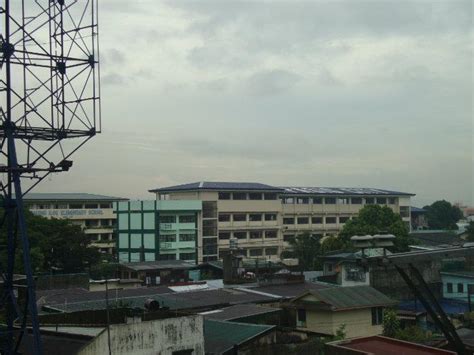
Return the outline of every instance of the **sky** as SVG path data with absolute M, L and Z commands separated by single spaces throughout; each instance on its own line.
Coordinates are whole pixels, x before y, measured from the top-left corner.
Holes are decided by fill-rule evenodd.
M 133 198 L 153 198 L 148 189 L 195 181 L 245 181 L 287 186 L 375 187 L 414 193 L 414 205 L 422 206 L 440 199 L 474 204 L 473 87 L 473 4 L 471 0 L 427 1 L 216 1 L 99 0 L 102 101 L 102 132 L 73 157 L 74 165 L 70 172 L 50 176 L 35 190 L 39 192 L 86 192 Z

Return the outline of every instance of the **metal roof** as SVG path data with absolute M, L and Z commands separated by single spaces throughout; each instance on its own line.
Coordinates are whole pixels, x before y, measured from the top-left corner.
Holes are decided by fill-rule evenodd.
M 386 306 L 395 305 L 397 302 L 391 299 L 382 293 L 370 286 L 355 286 L 351 287 L 337 287 L 325 288 L 317 290 L 312 290 L 307 293 L 315 296 L 322 305 L 329 305 L 331 310 L 336 311 L 349 309 L 366 308 L 380 306 Z M 304 294 L 297 298 L 296 301 L 306 296 Z M 311 301 L 308 303 L 316 303 Z
M 213 190 L 217 190 L 221 191 L 224 190 L 235 191 L 239 190 L 246 191 L 263 191 L 282 192 L 283 189 L 265 184 L 249 182 L 214 182 L 205 181 L 201 182 L 197 182 L 154 189 L 148 191 L 151 192 L 169 192 L 178 191 Z
M 201 313 L 200 314 L 206 319 L 220 320 L 224 321 L 239 320 L 239 319 L 258 315 L 272 313 L 276 313 L 282 310 L 278 308 L 264 307 L 258 305 L 252 304 L 241 304 L 210 311 Z
M 250 324 L 244 323 L 230 322 L 205 319 L 204 322 L 204 329 L 205 351 L 206 353 L 217 354 L 223 354 L 230 350 L 236 345 L 240 345 L 266 333 L 274 329 L 276 326 Z
M 310 282 L 306 282 L 302 283 L 294 283 L 275 285 L 262 286 L 250 287 L 242 287 L 239 289 L 249 292 L 255 292 L 262 295 L 267 295 L 275 297 L 292 298 L 300 295 L 305 292 L 315 290 L 331 287 L 334 286 L 320 283 Z M 335 284 L 334 287 L 338 287 Z
M 86 193 L 29 193 L 24 196 L 24 200 L 29 201 L 83 201 L 124 201 L 129 199 L 127 198 L 117 197 Z
M 280 187 L 284 190 L 284 194 L 291 195 L 367 195 L 382 196 L 399 195 L 414 196 L 415 194 L 410 193 L 387 190 L 380 189 L 376 188 L 358 188 L 336 187 Z
M 120 264 L 121 266 L 135 271 L 139 271 L 171 269 L 188 269 L 196 267 L 195 263 L 179 260 L 160 260 L 158 261 L 152 261 L 138 262 L 124 263 Z

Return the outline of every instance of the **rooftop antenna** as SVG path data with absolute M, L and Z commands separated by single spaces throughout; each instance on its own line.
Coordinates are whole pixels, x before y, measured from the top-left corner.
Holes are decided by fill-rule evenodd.
M 72 166 L 71 155 L 90 139 L 101 131 L 98 29 L 97 0 L 1 0 L 0 5 L 0 16 L 3 23 L 0 38 L 0 201 L 4 214 L 0 221 L 0 228 L 5 226 L 7 231 L 6 246 L 8 256 L 6 265 L 0 264 L 0 272 L 4 285 L 0 300 L 0 311 L 6 315 L 7 328 L 0 330 L 0 337 L 6 339 L 0 352 L 10 355 L 17 352 L 22 338 L 26 337 L 26 318 L 31 323 L 32 337 L 32 348 L 26 351 L 31 354 L 42 354 L 42 347 L 38 319 L 34 284 L 23 201 L 23 196 L 50 174 L 68 171 Z M 26 276 L 27 290 L 25 308 L 20 310 L 14 293 L 13 274 L 16 269 L 22 270 Z M 15 254 L 21 247 L 22 265 L 15 265 Z M 19 330 L 14 325 L 14 321 L 22 319 L 21 326 Z

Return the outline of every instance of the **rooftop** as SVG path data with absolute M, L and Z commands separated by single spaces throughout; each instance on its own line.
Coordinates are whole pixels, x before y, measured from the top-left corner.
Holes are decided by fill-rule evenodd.
M 196 267 L 195 263 L 179 260 L 161 260 L 159 261 L 153 261 L 137 262 L 125 263 L 119 264 L 123 267 L 136 271 L 140 271 L 170 269 L 188 269 Z
M 410 233 L 410 236 L 416 240 L 420 246 L 429 246 L 452 245 L 462 245 L 464 242 L 459 235 L 459 231 L 437 230 L 418 230 Z
M 248 317 L 271 313 L 277 313 L 281 310 L 278 308 L 265 307 L 253 304 L 240 304 L 216 310 L 209 311 L 200 313 L 205 319 L 209 319 L 227 321 L 237 320 Z
M 253 190 L 264 191 L 280 192 L 284 191 L 280 188 L 264 184 L 259 183 L 247 182 L 214 182 L 205 181 L 201 182 L 197 182 L 178 185 L 167 187 L 153 189 L 148 192 L 162 192 L 185 191 L 194 191 L 199 190 L 203 191 L 210 190 L 218 190 L 220 191 L 225 190 L 234 191 L 238 190 L 249 191 Z
M 334 187 L 280 187 L 284 190 L 284 194 L 289 194 L 293 195 L 298 194 L 323 195 L 372 195 L 376 196 L 391 195 L 399 195 L 414 196 L 415 194 L 410 193 L 379 189 L 375 188 L 356 188 Z
M 361 355 L 365 354 L 376 355 L 418 355 L 455 354 L 455 352 L 431 347 L 381 336 L 370 336 L 372 337 L 356 338 L 349 340 L 344 340 L 333 342 L 327 344 L 327 354 L 331 354 L 335 353 L 339 354 L 343 352 L 346 354 L 356 354 Z M 349 351 L 354 349 L 354 352 Z
M 320 283 L 310 282 L 306 282 L 302 283 L 293 283 L 277 285 L 262 286 L 252 287 L 242 287 L 241 289 L 246 291 L 269 296 L 276 298 L 280 297 L 283 298 L 291 298 L 296 297 L 307 291 L 317 290 L 332 287 L 334 286 Z
M 398 303 L 377 290 L 369 286 L 355 286 L 351 287 L 333 287 L 310 291 L 293 300 L 296 302 L 309 294 L 315 297 L 317 301 L 301 301 L 305 303 L 328 307 L 334 311 L 340 311 L 350 309 L 364 308 L 380 306 L 390 306 Z
M 275 328 L 275 326 L 249 324 L 245 323 L 230 322 L 206 319 L 205 318 L 204 323 L 205 353 L 221 354 L 232 349 L 236 345 L 241 345 L 257 337 L 265 334 Z
M 446 275 L 460 277 L 470 278 L 474 278 L 474 271 L 470 270 L 463 270 L 459 271 L 442 271 L 441 273 L 442 275 Z
M 128 200 L 127 198 L 108 196 L 95 194 L 85 193 L 29 193 L 24 196 L 24 201 L 87 201 L 123 201 Z

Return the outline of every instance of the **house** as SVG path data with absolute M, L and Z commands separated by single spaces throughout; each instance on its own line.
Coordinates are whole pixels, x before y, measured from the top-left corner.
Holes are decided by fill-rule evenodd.
M 139 278 L 144 285 L 161 285 L 172 284 L 189 281 L 189 270 L 193 269 L 195 266 L 192 262 L 177 260 L 164 260 L 162 261 L 151 261 L 124 263 L 120 264 L 120 268 L 121 278 L 125 279 L 129 278 L 134 279 Z
M 309 291 L 292 300 L 290 305 L 296 309 L 296 328 L 326 335 L 335 335 L 338 329 L 345 327 L 346 338 L 375 335 L 382 333 L 382 324 L 384 308 L 394 306 L 397 302 L 391 299 L 380 292 L 369 286 L 356 286 L 352 287 L 335 287 Z
M 325 354 L 330 355 L 440 355 L 457 354 L 454 352 L 414 343 L 381 336 L 371 336 L 347 340 L 343 340 L 327 343 L 325 349 Z
M 469 287 L 471 287 L 471 298 L 474 298 L 472 294 L 474 290 L 474 271 L 467 270 L 463 271 L 441 271 L 441 277 L 443 284 L 443 297 L 448 299 L 452 299 L 464 301 L 468 301 Z
M 466 242 L 463 238 L 465 234 L 464 230 L 419 230 L 409 233 L 410 237 L 413 238 L 416 244 L 409 246 L 411 250 L 432 250 L 452 247 L 455 246 L 461 246 Z

